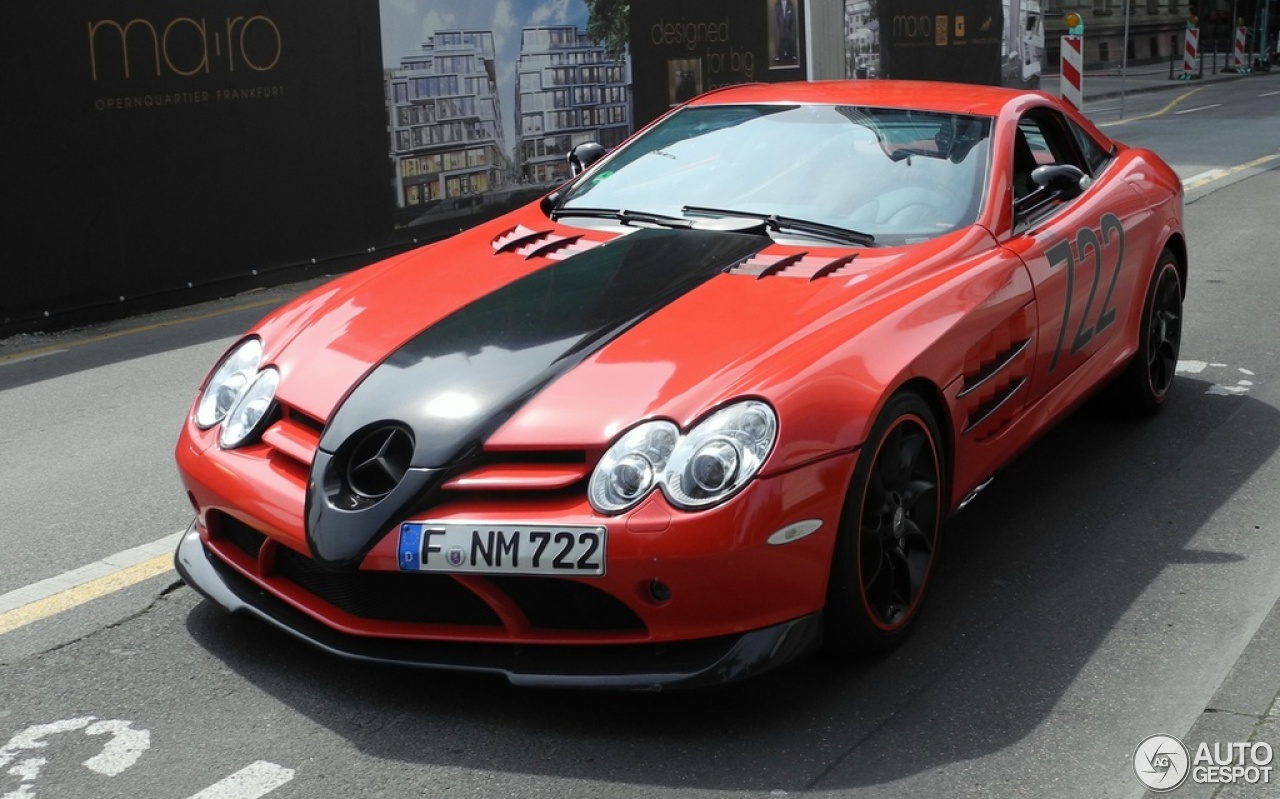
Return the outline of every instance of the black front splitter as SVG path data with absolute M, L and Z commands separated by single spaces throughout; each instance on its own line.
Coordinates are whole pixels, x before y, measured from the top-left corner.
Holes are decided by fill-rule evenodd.
M 360 661 L 443 670 L 500 674 L 515 685 L 636 690 L 660 690 L 718 685 L 755 676 L 793 661 L 818 648 L 822 639 L 821 614 L 812 614 L 774 626 L 731 636 L 660 644 L 542 645 L 480 644 L 373 638 L 343 634 L 321 623 L 253 584 L 207 551 L 193 527 L 183 537 L 175 554 L 175 567 L 186 583 L 214 602 L 232 612 L 251 615 L 334 655 Z

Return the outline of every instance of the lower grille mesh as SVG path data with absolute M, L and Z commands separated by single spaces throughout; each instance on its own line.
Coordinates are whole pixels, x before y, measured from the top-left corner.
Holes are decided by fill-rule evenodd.
M 583 583 L 546 577 L 514 576 L 488 576 L 489 581 L 506 593 L 520 606 L 534 628 L 554 630 L 584 630 L 605 631 L 644 630 L 644 623 L 631 609 L 611 595 Z
M 327 602 L 357 617 L 378 620 L 416 623 L 500 626 L 500 620 L 488 606 L 474 594 L 446 575 L 386 572 L 334 572 L 323 569 L 312 560 L 281 546 L 276 553 L 275 564 L 277 573 Z

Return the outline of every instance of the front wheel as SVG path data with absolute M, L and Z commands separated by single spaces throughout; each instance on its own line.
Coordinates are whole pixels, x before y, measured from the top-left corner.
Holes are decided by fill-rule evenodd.
M 887 650 L 903 639 L 917 616 L 936 555 L 943 515 L 943 464 L 937 424 L 928 405 L 916 394 L 906 392 L 893 396 L 875 422 L 860 454 L 846 498 L 834 552 L 825 614 L 828 642 L 833 648 L 857 654 L 873 654 Z

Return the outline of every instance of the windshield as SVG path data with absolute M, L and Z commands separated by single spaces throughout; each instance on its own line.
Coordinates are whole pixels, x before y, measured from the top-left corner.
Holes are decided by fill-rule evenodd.
M 909 110 L 827 105 L 694 106 L 680 110 L 609 157 L 588 178 L 571 186 L 557 207 L 557 216 L 572 216 L 572 209 L 619 209 L 695 219 L 729 212 L 790 218 L 868 233 L 879 243 L 902 243 L 930 238 L 975 222 L 980 206 L 990 157 L 990 118 Z

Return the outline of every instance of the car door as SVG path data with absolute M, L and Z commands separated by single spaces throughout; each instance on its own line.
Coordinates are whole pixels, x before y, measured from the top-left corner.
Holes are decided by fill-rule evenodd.
M 1014 225 L 1005 246 L 1022 258 L 1032 278 L 1038 311 L 1037 352 L 1031 387 L 1031 400 L 1040 399 L 1068 381 L 1122 329 L 1124 309 L 1117 300 L 1128 296 L 1135 269 L 1126 269 L 1126 232 L 1140 224 L 1147 211 L 1138 194 L 1121 177 L 1108 153 L 1097 151 L 1065 117 L 1051 108 L 1039 107 L 1026 112 L 1018 121 L 1015 142 L 1013 181 Z M 1035 167 L 1065 164 L 1078 168 L 1085 177 L 1083 190 L 1057 196 L 1037 186 L 1030 176 Z M 1060 401 L 1069 403 L 1077 392 L 1065 391 Z

